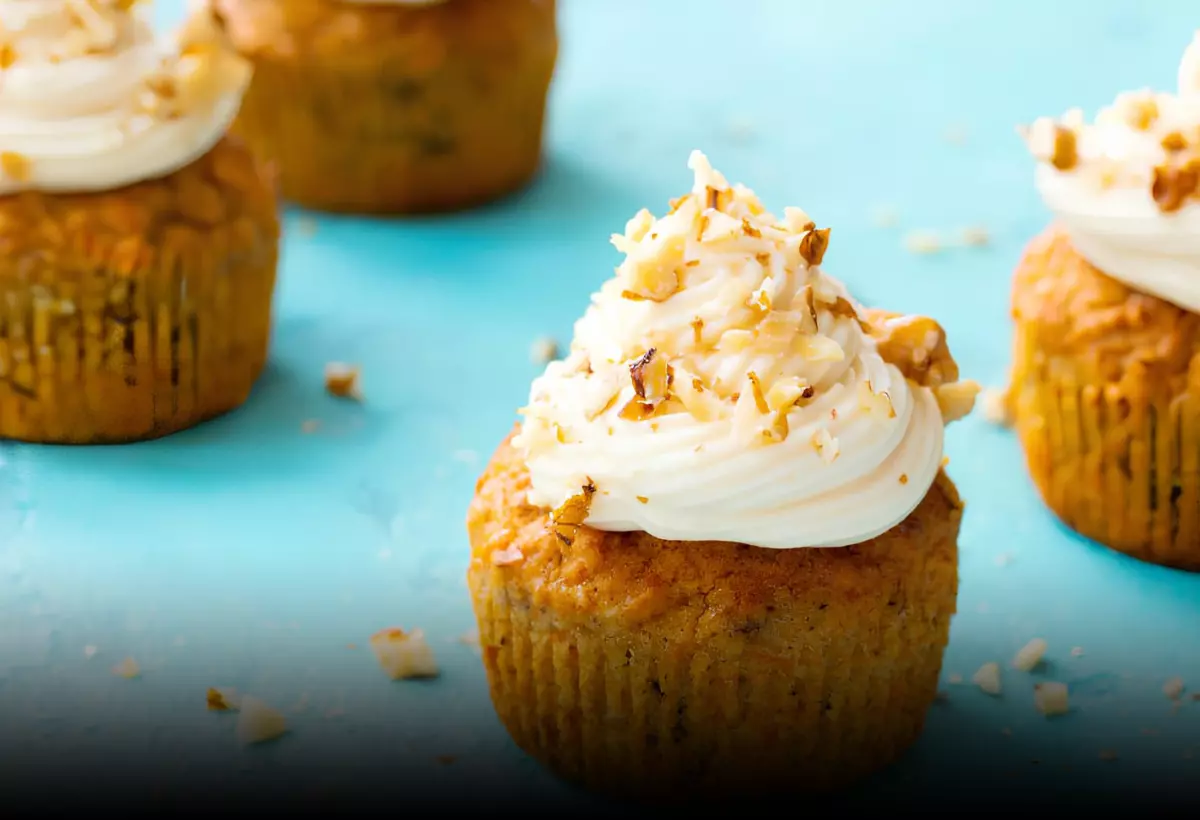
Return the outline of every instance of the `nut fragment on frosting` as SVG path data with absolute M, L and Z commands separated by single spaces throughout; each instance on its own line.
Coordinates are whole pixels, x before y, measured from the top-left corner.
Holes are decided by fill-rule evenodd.
M 439 669 L 430 646 L 425 639 L 423 632 L 419 629 L 408 632 L 398 628 L 388 628 L 375 633 L 369 640 L 369 644 L 375 655 L 380 666 L 392 680 L 436 677 L 439 673 Z
M 150 21 L 150 0 L 0 0 L 0 156 L 22 158 L 21 173 L 14 173 L 11 161 L 0 166 L 0 195 L 25 190 L 84 192 L 111 189 L 172 173 L 204 154 L 219 141 L 236 114 L 252 68 L 232 47 L 212 11 L 202 4 L 196 7 L 170 47 L 156 38 Z
M 781 219 L 771 213 L 747 186 L 731 183 L 698 151 L 691 154 L 692 188 L 659 217 L 642 209 L 611 240 L 625 257 L 579 321 L 567 356 L 549 364 L 533 385 L 515 446 L 522 450 L 530 473 L 529 503 L 552 510 L 548 524 L 564 545 L 570 545 L 583 525 L 610 531 L 642 530 L 663 539 L 735 541 L 761 547 L 842 546 L 870 539 L 901 522 L 923 498 L 942 464 L 943 425 L 970 410 L 979 386 L 959 379 L 940 327 L 930 320 L 879 313 L 873 320 L 821 266 L 836 241 L 800 208 L 785 208 Z
M 1041 117 L 1022 132 L 1031 153 L 1038 161 L 1036 182 L 1043 199 L 1069 233 L 1075 250 L 1097 268 L 1131 287 L 1200 313 L 1200 190 L 1200 35 L 1197 31 L 1180 61 L 1176 93 L 1146 89 L 1122 92 L 1089 123 L 1077 108 L 1058 118 Z

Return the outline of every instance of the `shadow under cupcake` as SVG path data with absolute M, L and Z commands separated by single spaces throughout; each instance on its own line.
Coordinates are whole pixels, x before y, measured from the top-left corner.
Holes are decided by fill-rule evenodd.
M 578 324 L 569 355 L 534 382 L 524 421 L 502 444 L 480 480 L 467 518 L 472 552 L 469 576 L 493 704 L 516 743 L 561 775 L 595 789 L 647 798 L 827 791 L 850 783 L 894 761 L 916 740 L 933 699 L 957 593 L 957 540 L 963 506 L 943 467 L 943 425 L 971 410 L 978 386 L 960 381 L 941 329 L 933 320 L 862 309 L 820 266 L 830 237 L 797 208 L 776 219 L 748 189 L 728 183 L 697 151 L 692 158 L 695 186 L 659 220 L 642 210 L 613 241 L 627 257 Z

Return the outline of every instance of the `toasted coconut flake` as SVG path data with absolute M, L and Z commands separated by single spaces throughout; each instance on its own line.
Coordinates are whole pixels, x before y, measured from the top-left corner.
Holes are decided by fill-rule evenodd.
M 595 486 L 590 479 L 581 487 L 581 491 L 567 499 L 550 514 L 551 529 L 564 546 L 569 546 L 573 544 L 579 530 L 584 524 L 589 514 L 592 501 L 596 491 Z

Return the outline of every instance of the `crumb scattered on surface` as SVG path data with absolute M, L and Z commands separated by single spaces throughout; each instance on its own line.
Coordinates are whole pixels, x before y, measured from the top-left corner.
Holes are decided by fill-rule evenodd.
M 1163 687 L 1163 693 L 1169 698 L 1173 700 L 1178 700 L 1182 695 L 1185 689 L 1185 684 L 1181 677 L 1176 676 L 1167 680 Z
M 1017 652 L 1012 662 L 1013 667 L 1024 672 L 1031 671 L 1041 663 L 1047 649 L 1047 644 L 1045 640 L 1040 638 L 1035 638 L 1029 642 Z
M 982 247 L 987 246 L 990 242 L 990 233 L 984 226 L 970 226 L 960 231 L 960 240 L 962 244 L 972 247 Z
M 919 254 L 933 254 L 942 250 L 942 244 L 940 238 L 934 233 L 927 231 L 914 231 L 905 236 L 904 245 L 909 252 Z
M 1114 761 L 1119 758 L 1115 750 L 1101 750 L 1099 753 L 1099 758 L 1103 761 Z
M 899 211 L 895 206 L 884 204 L 874 206 L 871 210 L 870 215 L 872 224 L 880 228 L 886 228 L 895 227 L 899 222 Z
M 972 681 L 985 693 L 994 696 L 999 696 L 1002 691 L 1001 676 L 999 664 L 995 662 L 988 662 L 981 666 L 972 677 Z
M 376 656 L 380 666 L 391 679 L 428 678 L 436 677 L 440 672 L 432 651 L 421 630 L 417 629 L 407 633 L 398 628 L 387 628 L 375 633 L 370 639 L 369 643 Z
M 543 337 L 534 341 L 531 347 L 530 354 L 531 361 L 535 364 L 540 365 L 544 365 L 559 358 L 559 346 L 557 341 L 550 337 Z
M 247 695 L 242 698 L 236 729 L 236 736 L 243 745 L 250 745 L 270 741 L 280 737 L 288 731 L 286 716 L 257 697 Z
M 131 657 L 127 657 L 111 669 L 113 674 L 120 677 L 128 679 L 140 677 L 141 671 L 139 664 Z
M 1072 648 L 1070 654 L 1074 657 L 1082 657 L 1084 654 L 1084 648 L 1077 646 Z
M 331 362 L 325 366 L 325 381 L 326 391 L 332 396 L 360 401 L 362 397 L 360 383 L 360 367 L 338 362 Z
M 320 422 L 316 419 L 309 419 L 302 422 L 301 427 L 301 431 L 306 434 L 313 434 L 320 428 Z
M 1034 685 L 1034 699 L 1037 710 L 1047 717 L 1062 715 L 1069 711 L 1069 705 L 1068 688 L 1066 684 L 1059 682 L 1045 682 Z
M 226 687 L 209 687 L 206 693 L 206 705 L 209 710 L 218 711 L 228 711 L 238 709 L 240 701 L 235 689 Z
M 96 654 L 98 650 L 96 646 L 92 645 L 88 645 L 83 648 L 83 653 L 86 659 L 90 659 Z

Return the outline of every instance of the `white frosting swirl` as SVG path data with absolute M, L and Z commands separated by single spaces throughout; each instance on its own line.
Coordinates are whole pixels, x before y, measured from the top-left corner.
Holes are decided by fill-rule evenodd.
M 1056 120 L 1042 117 L 1027 130 L 1026 139 L 1032 153 L 1040 160 L 1035 180 L 1042 198 L 1067 231 L 1077 252 L 1097 268 L 1133 288 L 1200 313 L 1200 65 L 1200 35 L 1198 31 L 1180 63 L 1177 94 L 1143 91 L 1123 93 L 1089 125 L 1077 109 Z
M 529 503 L 552 508 L 594 485 L 586 525 L 608 531 L 643 531 L 668 540 L 723 540 L 770 548 L 831 547 L 861 543 L 892 528 L 910 514 L 926 494 L 942 463 L 943 422 L 933 390 L 913 384 L 880 356 L 873 338 L 862 331 L 854 304 L 842 286 L 804 259 L 818 260 L 827 232 L 817 232 L 802 210 L 787 208 L 783 222 L 765 211 L 751 190 L 732 186 L 696 151 L 689 163 L 696 173 L 693 191 L 660 220 L 642 210 L 613 242 L 627 257 L 577 324 L 569 357 L 551 364 L 533 384 L 523 426 L 513 443 L 524 452 L 531 480 Z
M 236 113 L 250 75 L 250 65 L 232 52 L 208 10 L 200 7 L 181 33 L 171 53 L 160 48 L 148 18 L 148 2 L 126 3 L 119 0 L 0 0 L 0 105 L 0 154 L 10 159 L 0 165 L 0 195 L 26 190 L 85 192 L 112 189 L 175 172 L 211 149 L 220 140 Z

